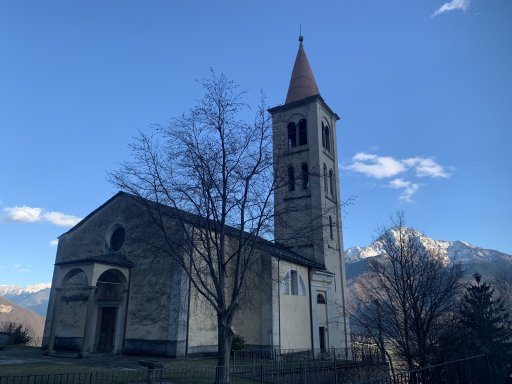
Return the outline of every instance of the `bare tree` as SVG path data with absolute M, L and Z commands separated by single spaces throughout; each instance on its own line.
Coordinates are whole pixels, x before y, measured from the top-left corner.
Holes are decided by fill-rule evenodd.
M 199 82 L 204 91 L 204 96 L 190 111 L 179 118 L 173 119 L 168 126 L 155 126 L 151 134 L 142 134 L 132 146 L 133 160 L 122 164 L 119 170 L 110 174 L 111 181 L 121 189 L 141 197 L 164 239 L 164 245 L 159 248 L 175 261 L 187 275 L 191 285 L 213 309 L 217 317 L 219 382 L 229 382 L 229 358 L 233 335 L 231 327 L 247 282 L 256 249 L 271 232 L 273 223 L 273 193 L 276 183 L 272 173 L 272 155 L 271 126 L 263 98 L 252 123 L 247 123 L 238 117 L 249 109 L 242 101 L 243 94 L 235 84 L 222 75 L 218 76 L 212 70 L 212 77 Z M 181 235 L 176 237 L 177 226 Z
M 406 364 L 408 369 L 426 366 L 437 358 L 445 359 L 451 348 L 457 340 L 458 320 L 456 308 L 461 286 L 462 268 L 457 264 L 447 266 L 431 251 L 422 245 L 418 233 L 406 227 L 403 214 L 398 213 L 394 219 L 392 228 L 381 231 L 379 239 L 383 250 L 383 255 L 369 260 L 370 270 L 357 284 L 359 295 L 358 307 L 354 314 L 354 321 L 376 340 L 383 338 L 392 349 L 391 354 L 397 357 Z

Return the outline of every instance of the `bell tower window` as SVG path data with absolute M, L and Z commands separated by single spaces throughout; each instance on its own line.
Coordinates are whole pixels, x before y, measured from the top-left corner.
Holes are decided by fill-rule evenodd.
M 297 146 L 302 146 L 307 145 L 308 142 L 307 123 L 306 119 L 299 119 L 298 123 L 291 121 L 288 123 L 287 128 L 288 147 L 289 149 L 293 148 Z
M 326 144 L 325 146 L 328 152 L 329 151 L 330 153 L 330 131 L 328 126 L 326 126 L 325 131 L 325 138 Z
M 329 171 L 329 178 L 330 194 L 332 198 L 334 195 L 333 178 L 333 171 L 331 168 Z
M 325 163 L 323 165 L 323 169 L 324 187 L 324 191 L 326 195 L 328 192 L 328 182 L 327 171 L 327 167 Z
M 300 146 L 305 145 L 307 145 L 307 123 L 305 119 L 301 119 L 299 122 L 299 144 Z
M 329 152 L 331 152 L 330 131 L 329 126 L 325 124 L 322 122 L 322 146 Z
M 325 127 L 323 121 L 322 124 L 322 145 L 325 149 Z
M 294 122 L 290 122 L 287 127 L 288 137 L 288 144 L 289 148 L 292 148 L 296 146 L 297 145 L 296 134 L 296 125 Z

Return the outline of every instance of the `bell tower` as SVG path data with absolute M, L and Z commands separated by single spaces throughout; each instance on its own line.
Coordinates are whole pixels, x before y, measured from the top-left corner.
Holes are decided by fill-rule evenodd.
M 269 109 L 272 118 L 273 130 L 273 144 L 274 176 L 276 181 L 274 234 L 275 242 L 325 267 L 311 270 L 309 279 L 313 325 L 313 347 L 321 349 L 326 346 L 344 349 L 346 358 L 349 353 L 350 338 L 347 314 L 345 308 L 346 283 L 340 205 L 340 195 L 336 132 L 336 123 L 339 119 L 338 115 L 330 108 L 321 96 L 303 46 L 303 37 L 300 35 L 298 51 L 293 68 L 285 104 Z M 316 318 L 321 306 L 319 296 L 326 296 L 327 302 L 326 321 Z
M 303 46 L 303 39 L 301 35 L 298 51 L 293 69 L 285 104 L 270 109 L 273 125 L 273 143 L 274 171 L 278 187 L 275 196 L 276 217 L 274 230 L 276 243 L 289 247 L 298 253 L 328 267 L 330 258 L 339 258 L 342 248 L 341 224 L 336 135 L 336 123 L 339 117 L 326 103 L 321 96 Z

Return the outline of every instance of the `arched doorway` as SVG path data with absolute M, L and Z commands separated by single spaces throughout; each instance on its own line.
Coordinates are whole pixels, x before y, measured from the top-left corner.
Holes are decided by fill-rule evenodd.
M 56 263 L 57 272 L 55 281 L 50 298 L 49 309 L 51 316 L 49 320 L 49 331 L 48 354 L 54 354 L 56 349 L 79 350 L 79 357 L 84 357 L 90 352 L 99 350 L 108 353 L 118 353 L 122 352 L 128 302 L 129 277 L 134 264 L 124 256 L 107 254 L 94 257 L 64 261 Z
M 96 282 L 96 328 L 93 351 L 104 353 L 114 353 L 119 352 L 122 346 L 122 337 L 125 320 L 127 280 L 124 274 L 117 269 L 112 268 L 101 273 Z

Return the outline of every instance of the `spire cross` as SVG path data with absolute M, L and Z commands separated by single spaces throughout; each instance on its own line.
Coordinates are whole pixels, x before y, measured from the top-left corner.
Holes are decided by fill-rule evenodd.
M 299 26 L 299 42 L 302 43 L 303 39 L 302 33 L 301 30 L 301 23 Z

